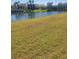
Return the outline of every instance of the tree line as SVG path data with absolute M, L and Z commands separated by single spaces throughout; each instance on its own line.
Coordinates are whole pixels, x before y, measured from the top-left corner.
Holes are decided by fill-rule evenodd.
M 51 4 L 53 3 L 47 3 L 47 5 L 39 4 L 32 4 L 24 3 L 16 2 L 12 5 L 11 6 L 11 12 L 15 11 L 13 12 L 17 11 L 28 12 L 30 10 L 37 10 L 41 9 L 41 10 L 54 11 L 67 11 L 67 3 L 59 3 L 56 5 Z

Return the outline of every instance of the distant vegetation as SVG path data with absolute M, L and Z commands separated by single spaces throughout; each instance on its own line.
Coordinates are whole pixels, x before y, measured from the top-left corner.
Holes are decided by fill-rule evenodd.
M 41 11 L 41 12 L 44 12 L 44 11 L 67 11 L 67 3 L 58 3 L 58 5 L 53 5 L 53 3 L 47 3 L 47 5 L 41 5 L 41 4 L 28 4 L 28 3 L 21 3 L 19 1 L 14 3 L 13 5 L 11 5 L 11 12 L 17 12 L 20 11 L 20 12 L 29 12 L 29 11 L 32 11 L 33 12 L 34 11 L 34 12 L 38 12 L 39 11 L 40 12 Z M 38 10 L 38 11 L 37 10 Z M 40 10 L 40 11 L 39 10 Z
M 47 11 L 67 11 L 67 3 L 60 3 L 57 5 L 53 5 L 50 3 L 48 3 L 47 6 Z

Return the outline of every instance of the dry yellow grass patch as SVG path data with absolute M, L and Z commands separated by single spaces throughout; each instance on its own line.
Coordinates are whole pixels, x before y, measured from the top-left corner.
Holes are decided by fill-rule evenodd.
M 67 20 L 66 13 L 62 14 L 61 14 L 50 16 L 44 17 L 36 19 L 28 20 L 20 21 L 12 22 L 12 59 L 66 59 L 66 52 L 67 46 L 66 48 L 67 44 L 67 22 L 66 24 Z

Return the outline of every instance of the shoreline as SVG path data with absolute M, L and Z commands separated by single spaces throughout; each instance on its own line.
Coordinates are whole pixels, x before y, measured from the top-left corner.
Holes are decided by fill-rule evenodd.
M 55 14 L 46 16 L 35 18 L 28 19 L 18 20 L 20 19 L 13 21 L 11 20 L 12 23 L 17 22 L 24 21 L 35 20 L 42 18 L 53 16 L 63 14 L 68 12 L 62 12 L 64 13 Z

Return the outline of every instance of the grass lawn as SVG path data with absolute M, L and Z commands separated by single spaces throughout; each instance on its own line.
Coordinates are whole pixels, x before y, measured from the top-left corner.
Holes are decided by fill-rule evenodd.
M 67 50 L 66 52 L 67 46 L 67 22 L 66 24 L 67 20 L 67 14 L 65 13 L 61 14 L 60 14 L 48 16 L 40 18 L 32 19 L 33 20 L 28 20 L 20 21 L 12 22 L 12 31 L 11 29 L 12 35 L 12 49 L 11 47 L 12 51 L 12 59 L 67 59 L 66 56 L 67 56 L 66 54 Z
M 34 10 L 34 12 L 47 12 L 47 10 L 46 10 L 36 9 L 38 10 Z

